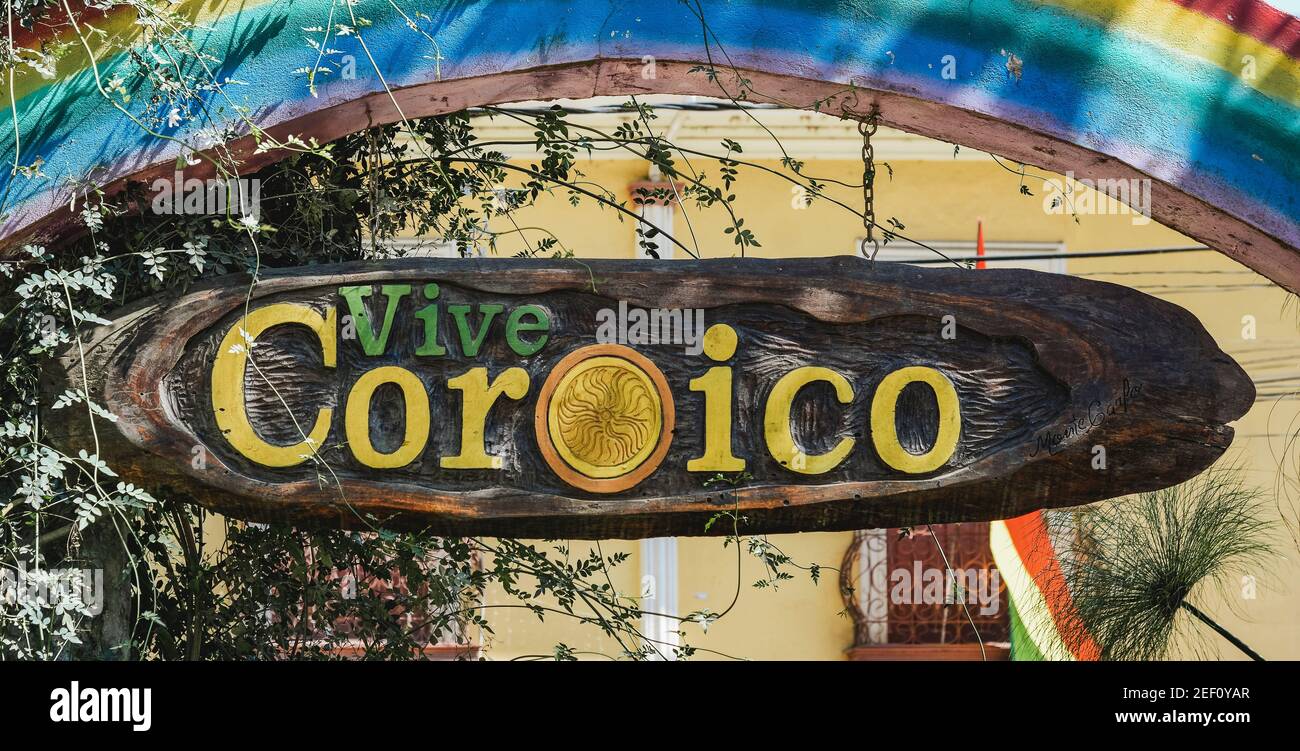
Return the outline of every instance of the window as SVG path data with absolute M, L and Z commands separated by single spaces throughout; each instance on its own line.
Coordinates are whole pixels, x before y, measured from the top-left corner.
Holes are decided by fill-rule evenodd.
M 1009 634 L 1008 599 L 990 553 L 988 522 L 926 526 L 909 530 L 885 529 L 857 531 L 843 562 L 841 577 L 846 603 L 855 623 L 854 643 L 849 652 L 852 659 L 1006 659 Z M 1054 273 L 1065 273 L 1064 243 L 1047 242 L 985 242 L 985 252 L 992 268 L 1021 268 Z M 896 239 L 880 249 L 877 262 L 903 262 L 942 260 L 936 253 L 915 243 Z M 951 259 L 964 261 L 976 257 L 975 241 L 925 241 L 926 245 Z M 926 263 L 928 267 L 943 268 L 949 263 Z
M 453 258 L 461 258 L 458 243 L 437 238 L 419 237 L 394 238 L 383 241 L 385 248 L 402 252 L 404 257 Z M 471 254 L 469 257 L 478 258 L 486 257 L 482 247 L 474 246 L 469 249 Z M 375 252 L 372 245 L 371 253 Z
M 1065 244 L 1056 242 L 992 242 L 985 240 L 986 257 L 991 261 L 990 268 L 1020 268 L 1055 273 L 1065 273 Z M 947 263 L 930 263 L 943 260 L 940 256 L 916 243 L 899 239 L 882 246 L 876 261 L 902 262 L 925 261 L 927 266 L 935 268 L 952 267 Z M 973 259 L 976 254 L 976 243 L 972 241 L 922 241 L 927 246 L 939 251 L 950 259 Z M 1025 259 L 1018 261 L 1009 260 L 1018 258 Z

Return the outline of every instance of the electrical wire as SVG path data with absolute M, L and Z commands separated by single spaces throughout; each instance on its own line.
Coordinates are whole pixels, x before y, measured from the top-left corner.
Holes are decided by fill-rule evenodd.
M 951 261 L 943 261 L 935 259 L 925 259 L 902 261 L 892 261 L 916 265 L 928 265 L 946 263 L 953 261 L 973 263 L 978 260 L 991 263 L 1006 262 L 1014 263 L 1029 260 L 1044 260 L 1096 258 L 1157 255 L 1213 251 L 1213 249 L 1202 245 L 1192 246 L 1081 252 L 1049 253 L 1007 256 L 990 255 L 981 257 L 971 256 L 951 257 Z M 892 262 L 884 257 L 877 259 L 881 262 Z

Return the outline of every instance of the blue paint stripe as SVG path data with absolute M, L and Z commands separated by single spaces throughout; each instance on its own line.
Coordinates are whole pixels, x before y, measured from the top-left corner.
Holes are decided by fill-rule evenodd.
M 867 5 L 876 16 L 822 15 L 799 8 L 752 0 L 708 8 L 712 29 L 738 65 L 776 57 L 798 66 L 788 72 L 816 77 L 843 70 L 863 71 L 861 82 L 952 101 L 982 94 L 989 114 L 1033 120 L 1027 125 L 1057 132 L 1085 147 L 1124 157 L 1177 184 L 1180 174 L 1197 174 L 1197 190 L 1232 190 L 1296 224 L 1300 211 L 1291 189 L 1300 181 L 1300 121 L 1293 106 L 1258 93 L 1213 64 L 1172 52 L 1152 42 L 1111 32 L 1061 10 L 1023 2 L 965 4 L 888 1 Z M 583 61 L 598 55 L 636 57 L 653 52 L 702 51 L 699 23 L 676 3 L 649 3 L 603 15 L 555 0 L 471 4 L 420 22 L 441 44 L 444 78 L 480 75 L 502 68 Z M 29 95 L 19 103 L 26 153 L 39 148 L 51 177 L 80 176 L 96 165 L 124 159 L 141 168 L 167 151 L 165 145 L 143 134 L 95 94 L 88 71 Z M 226 55 L 225 73 L 258 85 L 230 88 L 231 96 L 256 111 L 274 111 L 289 102 L 307 102 L 305 78 L 288 72 L 315 60 L 298 28 L 321 24 L 320 7 L 298 3 L 269 5 L 219 23 L 202 33 L 210 45 L 231 38 L 247 40 L 241 55 Z M 435 64 L 433 46 L 384 6 L 366 14 L 375 25 L 363 31 L 389 82 L 397 87 L 427 81 Z M 347 99 L 381 90 L 374 75 L 354 81 L 323 82 L 322 98 Z M 33 198 L 49 184 L 16 177 L 7 205 Z M 330 45 L 355 56 L 359 77 L 370 65 L 355 39 L 340 38 Z M 939 75 L 944 54 L 957 57 L 959 80 L 945 83 Z M 1006 73 L 1004 50 L 1025 61 L 1020 80 Z M 100 64 L 106 78 L 126 61 L 120 56 Z M 12 160 L 12 142 L 0 145 L 0 158 Z M 135 101 L 147 101 L 150 91 L 135 92 Z

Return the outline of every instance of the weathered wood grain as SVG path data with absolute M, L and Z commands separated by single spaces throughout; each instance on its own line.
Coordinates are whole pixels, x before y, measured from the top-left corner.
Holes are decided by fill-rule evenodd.
M 1234 433 L 1227 423 L 1243 415 L 1255 398 L 1251 382 L 1186 310 L 1121 286 L 1029 271 L 924 269 L 841 257 L 809 260 L 617 261 L 416 260 L 303 268 L 266 275 L 250 291 L 248 278 L 223 278 L 178 298 L 148 300 L 85 337 L 91 389 L 120 418 L 114 427 L 99 426 L 102 453 L 134 482 L 184 492 L 211 509 L 249 519 L 344 527 L 426 528 L 441 534 L 591 538 L 729 534 L 731 519 L 705 526 L 719 512 L 741 516 L 741 532 L 834 530 L 1012 517 L 1036 508 L 1074 505 L 1174 484 L 1197 474 L 1225 451 Z M 622 302 L 634 308 L 703 309 L 706 326 L 724 322 L 738 334 L 736 356 L 718 364 L 677 344 L 634 345 L 662 373 L 675 407 L 659 465 L 646 479 L 618 492 L 590 492 L 574 486 L 548 464 L 538 444 L 538 399 L 549 373 L 568 354 L 595 343 L 596 312 Z M 233 449 L 216 424 L 211 401 L 211 366 L 223 337 L 247 310 L 287 301 L 347 314 L 339 286 L 374 284 L 369 317 L 376 326 L 385 317 L 381 284 L 437 282 L 443 304 L 539 305 L 551 315 L 550 339 L 538 353 L 522 358 L 506 346 L 499 316 L 476 357 L 466 357 L 450 337 L 445 357 L 421 357 L 413 313 L 428 302 L 412 295 L 397 308 L 389 350 L 369 357 L 355 340 L 340 338 L 336 366 L 324 368 L 319 342 L 292 325 L 269 330 L 257 340 L 255 362 L 244 374 L 249 420 L 268 443 L 293 444 L 321 407 L 333 408 L 332 427 L 318 460 L 281 468 L 262 467 Z M 960 437 L 951 459 L 935 471 L 910 476 L 886 465 L 872 446 L 870 413 L 874 389 L 887 372 L 913 365 L 933 367 L 951 380 L 961 404 Z M 395 365 L 413 372 L 428 394 L 432 424 L 425 449 L 406 466 L 380 470 L 362 466 L 342 437 L 347 391 L 365 371 Z M 763 410 L 775 382 L 786 372 L 813 364 L 844 375 L 855 394 L 842 405 L 828 383 L 811 383 L 792 403 L 790 434 L 807 454 L 824 453 L 846 437 L 857 443 L 842 463 L 822 475 L 802 475 L 772 459 L 764 441 Z M 460 447 L 460 397 L 445 382 L 479 365 L 493 377 L 515 366 L 530 374 L 525 397 L 497 401 L 484 428 L 483 446 L 502 461 L 498 469 L 451 470 L 438 463 Z M 747 463 L 744 474 L 688 472 L 686 463 L 703 451 L 703 395 L 687 385 L 715 364 L 733 368 L 733 454 Z M 935 441 L 939 409 L 929 388 L 915 383 L 900 394 L 896 426 L 901 445 L 915 455 Z M 389 385 L 375 392 L 369 427 L 374 450 L 388 454 L 401 445 L 406 415 L 399 389 Z M 70 448 L 90 447 L 85 425 L 59 425 Z M 70 352 L 60 389 L 80 383 Z M 956 338 L 943 338 L 944 316 L 954 316 Z M 1094 469 L 1096 446 L 1105 447 L 1106 467 Z

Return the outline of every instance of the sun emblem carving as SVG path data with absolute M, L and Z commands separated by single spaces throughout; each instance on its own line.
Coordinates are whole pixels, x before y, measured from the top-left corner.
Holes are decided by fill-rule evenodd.
M 618 467 L 633 458 L 657 438 L 659 423 L 659 407 L 657 395 L 647 377 L 628 365 L 604 364 L 585 369 L 563 384 L 563 391 L 557 390 L 553 403 L 557 413 L 558 437 L 573 456 L 589 464 L 604 468 Z
M 662 459 L 670 439 L 672 402 L 662 374 L 652 363 L 631 349 L 617 345 L 596 345 L 573 352 L 558 365 L 544 387 L 538 413 L 538 439 L 547 461 L 561 477 L 574 486 L 597 492 L 612 492 L 630 487 L 648 475 Z

